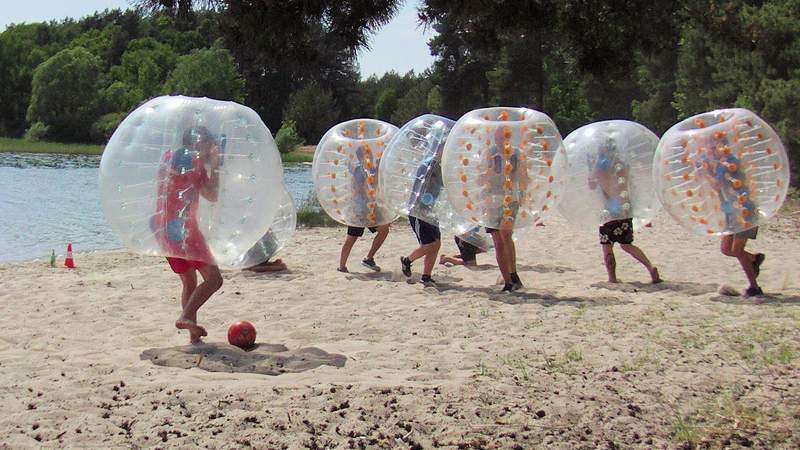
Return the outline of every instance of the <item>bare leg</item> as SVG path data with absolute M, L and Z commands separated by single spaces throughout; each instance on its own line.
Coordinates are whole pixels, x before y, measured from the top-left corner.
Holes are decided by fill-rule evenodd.
M 461 259 L 460 255 L 448 256 L 442 254 L 439 260 L 439 264 L 443 265 L 447 263 L 454 265 L 465 265 L 465 262 Z
M 197 278 L 195 270 L 191 270 L 179 275 L 182 281 L 182 285 L 181 306 L 182 310 L 185 309 L 190 297 L 194 291 L 197 285 Z
M 636 246 L 632 244 L 620 244 L 621 248 L 633 257 L 642 264 L 643 264 L 650 274 L 652 283 L 656 284 L 662 282 L 657 269 L 651 263 L 647 257 L 641 249 Z
M 197 324 L 197 313 L 199 309 L 222 285 L 223 281 L 218 266 L 206 265 L 198 270 L 204 279 L 203 283 L 199 284 L 193 292 L 176 323 L 176 327 L 180 329 L 186 329 L 190 331 L 190 339 L 192 343 L 196 343 L 201 336 L 207 335 L 206 330 Z
M 369 260 L 374 259 L 375 255 L 382 245 L 389 234 L 390 228 L 389 224 L 378 226 L 378 230 L 366 258 Z
M 608 277 L 608 282 L 613 283 L 617 283 L 619 282 L 616 276 L 616 263 L 613 251 L 613 244 L 601 244 L 603 255 L 604 263 L 607 271 Z
M 505 284 L 509 285 L 512 283 L 506 260 L 506 256 L 507 252 L 503 240 L 499 231 L 491 232 L 491 234 L 495 247 L 496 259 Z
M 435 265 L 437 256 L 441 246 L 441 242 L 442 241 L 438 240 L 434 242 L 425 245 L 426 249 L 425 260 L 424 258 L 423 274 L 430 276 Z
M 354 245 L 358 238 L 359 237 L 347 235 L 344 243 L 343 243 L 340 255 L 340 262 L 339 269 L 346 271 L 347 265 L 347 261 Z
M 722 237 L 721 244 L 721 251 L 724 255 L 737 258 L 746 276 L 751 287 L 759 287 L 756 279 L 754 266 L 755 256 L 745 250 L 747 239 L 737 239 L 732 236 L 728 235 Z
M 272 262 L 268 261 L 263 263 L 246 269 L 250 271 L 263 273 L 264 272 L 278 272 L 287 270 L 287 267 L 285 263 L 283 263 L 281 259 L 278 259 Z
M 512 237 L 513 230 L 510 229 L 506 230 L 505 229 L 500 231 L 503 241 L 506 251 L 505 249 L 506 260 L 508 265 L 508 269 L 509 273 L 517 273 L 516 261 L 516 257 L 515 244 Z

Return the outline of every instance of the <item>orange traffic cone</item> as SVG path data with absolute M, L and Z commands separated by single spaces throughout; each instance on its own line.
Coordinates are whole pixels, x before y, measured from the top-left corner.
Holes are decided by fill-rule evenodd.
M 70 242 L 67 247 L 67 255 L 65 261 L 64 266 L 68 268 L 75 268 L 75 264 L 74 262 L 72 249 L 72 245 Z

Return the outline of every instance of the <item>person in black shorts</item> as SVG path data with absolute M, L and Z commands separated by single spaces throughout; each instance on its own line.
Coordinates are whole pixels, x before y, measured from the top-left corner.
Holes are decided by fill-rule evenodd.
M 429 223 L 409 215 L 409 222 L 420 245 L 407 257 L 401 257 L 401 266 L 403 274 L 408 277 L 412 276 L 411 266 L 414 261 L 424 257 L 423 274 L 421 280 L 424 284 L 434 284 L 435 282 L 431 277 L 432 272 L 441 244 L 441 235 L 438 226 Z
M 485 252 L 484 250 L 462 239 L 458 235 L 453 238 L 459 250 L 459 254 L 451 256 L 441 255 L 440 258 L 439 263 L 443 265 L 448 264 L 470 266 L 476 266 L 477 262 L 476 255 Z
M 605 217 L 618 219 L 606 221 L 599 229 L 599 236 L 609 283 L 619 283 L 616 274 L 616 262 L 613 250 L 613 243 L 619 243 L 621 248 L 646 267 L 649 273 L 653 284 L 662 282 L 657 268 L 653 266 L 642 250 L 633 244 L 634 237 L 633 218 L 624 218 L 633 211 L 629 198 L 627 181 L 629 177 L 627 165 L 617 155 L 616 142 L 610 139 L 599 149 L 596 160 L 587 162 L 591 169 L 588 182 L 590 189 L 600 188 L 605 199 L 604 210 Z
M 380 272 L 381 268 L 374 262 L 374 257 L 384 242 L 390 231 L 390 224 L 385 224 L 374 227 L 369 227 L 370 232 L 376 234 L 374 238 L 370 249 L 366 257 L 362 261 L 362 265 L 376 272 Z M 365 227 L 356 227 L 348 226 L 347 235 L 345 241 L 342 246 L 338 271 L 348 273 L 347 261 L 354 245 L 358 238 L 364 235 Z
M 621 248 L 645 266 L 649 273 L 653 284 L 662 282 L 657 268 L 653 266 L 642 250 L 638 247 L 632 244 L 634 239 L 633 226 L 633 220 L 629 218 L 620 220 L 612 220 L 600 226 L 599 231 L 600 242 L 603 252 L 604 262 L 608 275 L 608 282 L 613 283 L 619 282 L 616 276 L 616 263 L 613 251 L 613 243 L 619 243 Z

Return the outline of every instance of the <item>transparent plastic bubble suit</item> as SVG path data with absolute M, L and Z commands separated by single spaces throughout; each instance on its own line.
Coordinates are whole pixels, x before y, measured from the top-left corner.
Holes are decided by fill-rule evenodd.
M 284 186 L 280 199 L 279 206 L 270 227 L 257 243 L 237 260 L 236 267 L 244 268 L 248 268 L 268 261 L 287 245 L 295 232 L 297 216 L 295 206 L 287 187 Z
M 787 153 L 777 134 L 767 123 L 752 112 L 745 109 L 723 109 L 700 114 L 676 124 L 665 133 L 659 143 L 654 160 L 653 175 L 657 193 L 662 204 L 672 217 L 685 227 L 698 234 L 707 235 L 723 235 L 741 232 L 765 223 L 781 208 L 786 196 L 790 177 Z
M 465 235 L 467 241 L 474 240 L 468 232 L 475 225 L 457 213 L 450 203 L 444 189 L 441 162 L 445 144 L 449 133 L 455 122 L 449 119 L 434 115 L 423 115 L 410 121 L 402 127 L 389 143 L 381 161 L 379 181 L 380 189 L 387 206 L 399 215 L 411 216 L 437 226 L 446 234 Z
M 280 196 L 275 193 L 283 187 L 283 173 L 280 157 L 269 130 L 253 110 L 239 104 L 203 98 L 165 96 L 153 99 L 142 105 L 125 118 L 112 136 L 102 156 L 99 174 L 101 200 L 108 222 L 128 248 L 143 254 L 175 257 L 232 267 L 239 257 L 258 241 L 272 222 Z
M 553 121 L 544 113 L 525 108 L 496 107 L 474 110 L 462 116 L 454 126 L 445 145 L 443 160 L 444 185 L 451 203 L 457 212 L 472 222 L 490 228 L 518 229 L 532 225 L 540 216 L 555 207 L 563 185 L 563 172 L 566 167 L 566 158 L 561 136 Z
M 651 222 L 661 207 L 655 193 L 652 174 L 653 159 L 659 140 L 657 136 L 644 126 L 634 122 L 622 120 L 612 120 L 588 124 L 570 133 L 564 140 L 568 162 L 565 177 L 565 186 L 558 209 L 571 225 L 586 229 L 596 230 L 601 225 L 612 220 L 632 219 L 636 230 Z
M 382 121 L 371 119 L 356 119 L 338 124 L 326 132 L 317 146 L 313 160 L 312 173 L 315 189 L 320 204 L 327 214 L 335 220 L 348 226 L 371 227 L 392 222 L 397 216 L 392 210 L 386 207 L 379 189 L 378 176 L 381 158 L 389 142 L 398 130 L 395 126 Z

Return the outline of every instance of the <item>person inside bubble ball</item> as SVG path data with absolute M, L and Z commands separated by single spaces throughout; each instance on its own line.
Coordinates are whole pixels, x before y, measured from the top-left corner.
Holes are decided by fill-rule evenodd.
M 270 229 L 253 248 L 251 248 L 245 256 L 243 260 L 254 259 L 264 255 L 274 255 L 278 249 L 278 243 L 274 233 Z M 273 261 L 267 260 L 261 263 L 245 268 L 244 270 L 260 273 L 271 272 L 277 272 L 289 270 L 287 265 L 279 258 Z
M 713 134 L 708 143 L 708 148 L 702 149 L 698 164 L 712 188 L 718 195 L 721 211 L 725 217 L 726 228 L 747 228 L 743 231 L 722 236 L 720 250 L 723 255 L 736 258 L 739 262 L 749 282 L 745 295 L 750 296 L 762 295 L 763 292 L 757 281 L 765 257 L 764 253 L 751 253 L 745 250 L 748 239 L 757 239 L 758 226 L 748 228 L 751 218 L 758 216 L 758 208 L 752 200 L 747 185 L 746 169 L 742 160 L 736 156 L 729 146 L 729 141 L 726 132 L 718 132 Z
M 213 135 L 203 125 L 186 128 L 182 136 L 182 145 L 179 149 L 167 151 L 162 158 L 158 175 L 158 187 L 157 208 L 152 220 L 153 230 L 157 241 L 164 252 L 171 255 L 167 260 L 174 273 L 178 274 L 182 283 L 181 305 L 183 310 L 175 323 L 176 328 L 189 330 L 191 344 L 200 343 L 202 337 L 207 335 L 206 329 L 197 324 L 197 311 L 223 285 L 222 277 L 200 229 L 197 214 L 201 197 L 210 202 L 216 202 L 218 198 L 219 180 L 220 152 Z M 197 284 L 197 272 L 201 274 L 204 282 Z
M 629 171 L 626 163 L 618 157 L 615 141 L 609 139 L 599 148 L 595 161 L 588 157 L 589 175 L 588 182 L 590 189 L 600 188 L 604 198 L 604 206 L 603 217 L 623 217 L 632 215 L 632 207 L 629 192 Z M 662 282 L 657 268 L 653 266 L 645 254 L 638 246 L 634 245 L 633 218 L 629 218 L 606 221 L 599 229 L 599 236 L 603 254 L 603 260 L 607 271 L 609 283 L 619 283 L 616 274 L 616 263 L 613 247 L 614 243 L 619 243 L 621 248 L 638 261 L 648 270 L 653 284 Z
M 417 169 L 409 203 L 414 206 L 408 217 L 409 223 L 420 245 L 408 255 L 400 258 L 402 272 L 407 278 L 412 276 L 412 262 L 424 257 L 422 283 L 428 285 L 436 284 L 432 277 L 432 271 L 436 262 L 436 257 L 441 247 L 441 235 L 439 227 L 415 216 L 430 217 L 443 185 L 442 172 L 440 161 L 445 140 L 441 139 L 437 145 L 437 149 L 423 159 Z
M 523 285 L 517 273 L 515 244 L 513 240 L 513 228 L 520 205 L 520 198 L 527 190 L 529 178 L 526 164 L 520 159 L 520 149 L 511 144 L 512 130 L 506 126 L 498 126 L 495 130 L 493 144 L 488 147 L 488 167 L 484 182 L 487 187 L 489 196 L 501 199 L 502 205 L 493 214 L 501 219 L 500 228 L 486 228 L 486 232 L 492 236 L 496 258 L 504 283 L 502 291 L 506 292 L 521 289 Z M 501 121 L 508 121 L 508 113 L 503 110 L 497 118 Z
M 368 223 L 375 220 L 375 212 L 370 210 L 370 205 L 375 205 L 376 199 L 371 195 L 373 188 L 368 185 L 374 185 L 375 175 L 370 174 L 370 167 L 374 165 L 369 147 L 359 145 L 356 149 L 353 158 L 348 159 L 348 169 L 351 175 L 351 186 L 354 202 L 354 218 L 363 223 Z M 376 272 L 380 272 L 381 268 L 375 263 L 374 258 L 391 230 L 389 224 L 375 226 L 367 227 L 371 233 L 375 234 L 370 250 L 362 261 L 362 265 Z M 348 273 L 347 262 L 352 249 L 359 237 L 363 236 L 365 227 L 348 226 L 346 238 L 341 249 L 338 271 Z
M 443 265 L 463 265 L 467 267 L 472 267 L 477 266 L 477 254 L 486 252 L 482 249 L 462 238 L 480 231 L 480 227 L 476 227 L 454 238 L 456 245 L 459 250 L 459 254 L 451 256 L 441 255 L 439 263 Z

